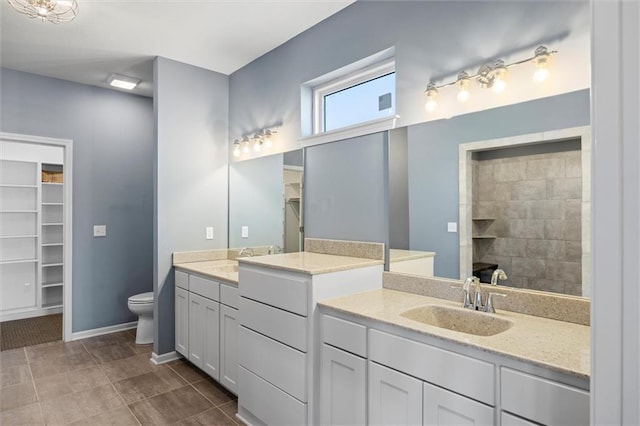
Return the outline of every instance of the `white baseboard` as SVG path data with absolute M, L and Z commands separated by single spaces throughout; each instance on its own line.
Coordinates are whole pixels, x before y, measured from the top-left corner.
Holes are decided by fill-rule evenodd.
M 158 365 L 164 364 L 182 358 L 182 355 L 181 355 L 175 351 L 173 351 L 160 355 L 158 355 L 154 352 L 152 352 L 152 356 L 151 361 L 153 364 Z
M 137 328 L 137 321 L 133 322 L 125 323 L 121 324 L 88 330 L 72 333 L 71 340 L 77 340 L 107 334 L 113 333 L 130 329 Z
M 10 321 L 30 318 L 34 317 L 43 316 L 54 314 L 63 313 L 62 307 L 57 307 L 53 308 L 29 308 L 20 310 L 10 313 L 6 313 L 0 314 L 0 322 Z

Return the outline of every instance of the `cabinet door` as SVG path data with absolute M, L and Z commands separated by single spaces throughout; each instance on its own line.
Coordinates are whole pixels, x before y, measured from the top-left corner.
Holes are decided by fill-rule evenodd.
M 428 383 L 424 383 L 423 420 L 424 425 L 452 426 L 473 425 L 494 425 L 494 420 L 493 408 L 460 395 L 435 386 Z
M 321 385 L 321 406 L 320 410 L 321 424 L 326 425 L 366 425 L 366 360 L 328 345 L 324 344 L 322 348 Z
M 204 342 L 203 347 L 204 351 L 203 356 L 203 370 L 211 377 L 218 381 L 220 378 L 220 306 L 219 302 L 204 298 Z
M 220 382 L 226 387 L 237 395 L 237 376 L 238 360 L 237 356 L 238 338 L 238 322 L 237 318 L 238 310 L 232 308 L 221 304 L 220 321 Z
M 188 292 L 182 288 L 176 287 L 175 290 L 175 350 L 188 358 L 189 352 L 189 321 L 188 306 L 189 308 Z
M 188 294 L 189 305 L 188 338 L 189 343 L 188 350 L 188 358 L 193 364 L 201 369 L 204 369 L 204 365 L 203 361 L 204 355 L 205 323 L 205 309 L 206 299 L 203 297 L 190 292 Z
M 422 381 L 388 368 L 369 361 L 368 365 L 369 379 L 369 425 L 422 425 L 423 401 L 422 395 L 423 391 Z
M 501 414 L 501 426 L 536 426 L 537 424 L 528 421 L 516 416 L 511 415 L 503 411 Z

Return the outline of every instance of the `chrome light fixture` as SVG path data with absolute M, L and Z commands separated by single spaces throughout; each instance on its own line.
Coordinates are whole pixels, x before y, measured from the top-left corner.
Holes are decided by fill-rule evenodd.
M 248 154 L 251 150 L 251 146 L 253 146 L 253 151 L 257 153 L 261 152 L 264 149 L 270 149 L 273 145 L 273 136 L 278 131 L 266 128 L 257 131 L 252 134 L 243 135 L 242 139 L 235 139 L 232 145 L 233 147 L 233 156 L 237 158 L 241 156 L 241 154 Z
M 73 20 L 78 14 L 79 10 L 78 5 L 76 0 L 7 0 L 10 5 L 17 11 L 28 16 L 30 18 L 37 18 L 44 22 L 50 22 L 55 24 L 68 22 Z
M 518 61 L 507 64 L 501 59 L 491 62 L 483 64 L 478 70 L 476 74 L 470 76 L 467 72 L 463 71 L 459 73 L 456 80 L 445 84 L 437 85 L 430 80 L 425 91 L 427 99 L 425 109 L 430 112 L 435 110 L 437 106 L 437 99 L 439 95 L 439 90 L 448 86 L 456 85 L 458 88 L 457 100 L 462 103 L 467 101 L 470 97 L 470 80 L 475 79 L 478 86 L 485 89 L 490 88 L 493 92 L 499 93 L 505 90 L 508 72 L 508 68 L 525 63 L 531 62 L 535 65 L 536 69 L 533 75 L 535 81 L 542 82 L 548 78 L 549 74 L 549 67 L 551 60 L 551 56 L 557 53 L 557 51 L 550 51 L 544 46 L 540 46 L 534 51 L 534 56 Z
M 240 145 L 240 141 L 237 139 L 236 139 L 233 144 L 233 156 L 237 158 L 238 157 L 240 156 L 241 152 Z

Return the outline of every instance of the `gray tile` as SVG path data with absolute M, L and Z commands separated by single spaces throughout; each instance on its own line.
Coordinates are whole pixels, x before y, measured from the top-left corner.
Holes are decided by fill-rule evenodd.
M 59 374 L 77 369 L 80 369 L 96 365 L 95 362 L 88 352 L 84 350 L 63 355 L 47 360 L 41 360 L 30 364 L 32 375 L 34 379 Z
M 492 164 L 488 164 L 484 162 L 479 162 L 477 166 L 477 171 L 478 181 L 480 184 L 495 183 L 494 172 L 494 168 Z
M 518 276 L 530 278 L 544 278 L 546 269 L 545 261 L 540 259 L 518 258 L 513 258 L 511 265 L 512 267 L 512 273 L 514 276 Z
M 212 408 L 211 403 L 206 399 L 191 386 L 187 386 L 182 388 L 158 395 L 148 399 L 134 403 L 129 406 L 135 416 L 142 425 L 161 425 L 172 424 L 183 419 L 193 416 Z
M 582 284 L 580 283 L 565 283 L 564 293 L 568 295 L 578 296 L 582 296 Z
M 532 219 L 556 219 L 560 220 L 565 218 L 565 200 L 538 200 L 536 201 L 526 201 L 527 214 L 527 218 Z
M 10 367 L 6 367 L 0 370 L 0 388 L 2 388 L 31 381 L 31 374 L 28 365 L 18 365 Z
M 494 163 L 494 179 L 498 182 L 507 182 L 525 180 L 527 177 L 526 168 L 526 164 L 515 165 L 508 163 Z
M 508 231 L 506 236 L 513 238 L 525 238 L 544 239 L 545 235 L 545 221 L 537 220 L 524 220 L 514 219 L 508 221 Z
M 527 203 L 520 201 L 505 201 L 497 203 L 497 211 L 496 215 L 503 218 L 508 219 L 526 219 L 528 215 Z
M 54 358 L 73 356 L 79 354 L 87 353 L 84 347 L 80 341 L 67 342 L 69 343 L 60 342 L 56 342 L 35 346 L 25 348 L 28 359 L 30 363 L 36 363 L 44 361 L 48 361 Z
M 237 401 L 235 398 L 234 400 L 217 407 L 221 410 L 228 416 L 232 419 L 233 419 L 236 424 L 240 424 L 240 423 L 237 419 L 236 415 L 238 411 Z
M 221 410 L 217 408 L 213 408 L 202 413 L 179 422 L 175 425 L 182 426 L 207 426 L 211 425 L 230 426 L 234 426 L 238 424 L 235 421 L 229 417 Z
M 581 264 L 576 262 L 547 261 L 546 277 L 547 279 L 561 281 L 575 283 L 582 283 L 582 271 Z
M 177 373 L 185 380 L 190 383 L 194 383 L 208 377 L 203 371 L 198 368 L 194 366 L 189 362 L 183 359 L 179 359 L 168 363 L 169 367 Z
M 0 352 L 0 372 L 4 369 L 20 365 L 25 365 L 28 363 L 24 348 L 9 350 Z
M 474 205 L 473 217 L 486 218 L 491 218 L 496 217 L 496 203 L 492 201 L 477 201 Z
M 528 288 L 532 290 L 552 292 L 553 293 L 560 293 L 564 294 L 565 292 L 566 283 L 562 281 L 551 280 L 543 278 L 539 278 L 537 279 L 530 279 Z
M 567 241 L 565 243 L 565 260 L 569 262 L 582 262 L 582 246 L 581 242 Z
M 101 364 L 102 370 L 110 381 L 114 382 L 151 372 L 162 367 L 153 364 L 150 360 L 148 355 L 144 354 L 140 354 L 124 359 Z
M 5 411 L 28 405 L 38 401 L 37 399 L 34 387 L 32 382 L 28 382 L 7 387 L 2 389 L 2 396 L 0 399 L 0 411 Z
M 116 382 L 113 385 L 123 398 L 127 404 L 131 403 L 186 386 L 188 383 L 178 376 L 174 371 L 167 367 L 151 372 Z
M 234 399 L 234 395 L 227 390 L 219 384 L 213 380 L 209 379 L 205 379 L 200 381 L 199 381 L 192 384 L 195 389 L 197 390 L 215 406 L 222 405 L 220 404 L 226 403 Z
M 57 398 L 71 393 L 83 391 L 110 383 L 107 378 L 99 367 L 95 366 L 86 368 L 74 370 L 60 374 L 37 379 L 34 380 L 35 387 L 40 401 L 44 401 Z
M 520 239 L 506 238 L 497 238 L 494 242 L 490 251 L 490 254 L 501 256 L 524 257 L 526 256 L 527 240 Z
M 41 413 L 40 406 L 37 402 L 10 410 L 0 412 L 0 425 L 15 426 L 27 426 L 44 425 L 44 420 Z
M 565 241 L 551 240 L 529 239 L 526 245 L 526 258 L 565 260 Z
M 119 408 L 112 410 L 71 423 L 73 426 L 89 425 L 94 426 L 138 426 L 139 424 L 137 420 L 130 411 L 128 407 L 124 406 Z
M 581 178 L 565 178 L 561 179 L 546 180 L 547 193 L 548 199 L 581 199 L 582 195 L 582 182 Z
M 60 425 L 73 423 L 114 409 L 124 405 L 123 401 L 111 384 L 108 384 L 87 390 L 70 394 L 54 399 L 46 401 L 41 403 L 41 408 L 46 423 Z
M 543 200 L 547 199 L 547 181 L 543 180 L 526 180 L 515 182 L 511 183 L 510 200 Z
M 544 226 L 544 239 L 551 240 L 577 241 L 581 241 L 581 221 L 553 220 L 546 220 Z
M 527 179 L 538 179 L 561 178 L 565 177 L 565 158 L 561 157 L 553 157 L 555 158 L 539 159 L 527 161 L 526 172 L 527 170 Z
M 136 354 L 133 348 L 128 345 L 124 344 L 117 344 L 104 345 L 89 349 L 88 350 L 92 357 L 99 363 L 103 363 L 122 359 L 130 357 Z
M 574 199 L 570 200 L 565 200 L 565 215 L 564 219 L 571 220 L 580 220 L 582 215 L 582 200 L 578 199 L 579 200 Z
M 566 173 L 566 177 L 582 177 L 582 164 L 581 151 L 573 151 L 569 153 L 566 153 L 565 157 Z
M 102 335 L 84 339 L 80 341 L 84 346 L 88 350 L 120 343 L 124 343 L 131 342 L 135 340 L 131 335 L 128 330 L 125 330 L 120 332 L 107 334 Z
M 477 191 L 477 201 L 496 201 L 496 184 L 492 183 L 479 183 Z

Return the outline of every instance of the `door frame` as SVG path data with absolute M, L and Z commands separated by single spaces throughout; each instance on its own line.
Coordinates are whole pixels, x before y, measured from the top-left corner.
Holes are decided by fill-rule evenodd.
M 63 212 L 64 234 L 64 244 L 63 249 L 64 257 L 63 280 L 64 284 L 63 289 L 63 341 L 66 342 L 72 340 L 72 300 L 73 242 L 73 143 L 72 139 L 64 139 L 12 133 L 0 132 L 0 138 L 6 141 L 42 145 L 61 147 L 63 150 L 64 166 L 64 205 Z

